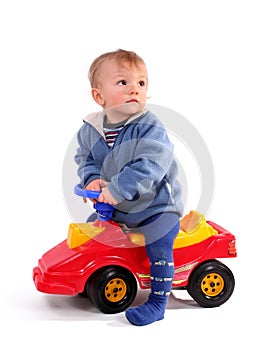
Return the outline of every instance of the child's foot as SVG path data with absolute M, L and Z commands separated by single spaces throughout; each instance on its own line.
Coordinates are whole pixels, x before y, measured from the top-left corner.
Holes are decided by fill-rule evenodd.
M 129 309 L 126 311 L 125 315 L 129 322 L 134 325 L 141 326 L 150 324 L 156 321 L 162 320 L 164 317 L 165 310 L 166 306 L 166 301 L 164 300 L 160 300 L 154 296 L 150 295 L 148 301 L 144 304 L 138 307 Z M 154 300 L 157 299 L 159 300 Z

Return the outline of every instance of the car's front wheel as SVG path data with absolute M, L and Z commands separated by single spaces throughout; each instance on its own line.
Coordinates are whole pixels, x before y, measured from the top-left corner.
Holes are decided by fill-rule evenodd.
M 101 311 L 104 313 L 112 314 L 124 311 L 131 305 L 137 293 L 137 283 L 135 278 L 131 272 L 123 268 L 115 266 L 110 266 L 99 270 L 90 277 L 86 286 L 86 293 L 91 302 Z

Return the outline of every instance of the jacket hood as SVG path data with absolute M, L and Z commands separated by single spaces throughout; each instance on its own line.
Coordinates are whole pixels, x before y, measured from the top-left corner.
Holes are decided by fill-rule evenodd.
M 105 110 L 97 112 L 93 113 L 92 113 L 86 116 L 83 120 L 85 122 L 89 124 L 95 128 L 99 133 L 102 136 L 104 136 L 103 126 L 104 120 L 105 114 L 106 116 Z M 144 108 L 143 110 L 138 113 L 135 114 L 130 116 L 130 117 L 125 124 L 126 125 L 130 123 L 144 114 L 148 111 L 147 108 Z

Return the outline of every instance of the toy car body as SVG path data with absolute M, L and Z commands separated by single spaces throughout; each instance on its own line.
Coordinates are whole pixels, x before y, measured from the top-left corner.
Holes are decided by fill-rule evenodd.
M 33 270 L 33 280 L 37 289 L 42 292 L 54 294 L 73 295 L 81 294 L 88 297 L 93 304 L 104 313 L 117 313 L 126 310 L 132 303 L 137 293 L 138 286 L 142 289 L 150 288 L 150 266 L 145 247 L 142 234 L 127 231 L 112 220 L 106 221 L 97 220 L 91 223 L 70 224 L 67 239 L 45 253 Z M 198 304 L 204 307 L 216 307 L 224 303 L 229 299 L 233 292 L 235 284 L 234 276 L 228 267 L 216 259 L 223 258 L 232 258 L 237 256 L 235 236 L 215 223 L 206 220 L 203 214 L 192 211 L 181 220 L 181 228 L 174 244 L 174 255 L 175 273 L 172 288 L 184 288 Z

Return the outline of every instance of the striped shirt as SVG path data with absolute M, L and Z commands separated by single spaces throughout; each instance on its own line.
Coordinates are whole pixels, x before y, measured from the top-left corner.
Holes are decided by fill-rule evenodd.
M 127 120 L 116 123 L 109 123 L 108 124 L 107 119 L 105 116 L 104 121 L 103 130 L 105 135 L 105 139 L 108 146 L 111 147 L 113 146 L 116 139 L 119 133 L 124 126 Z

